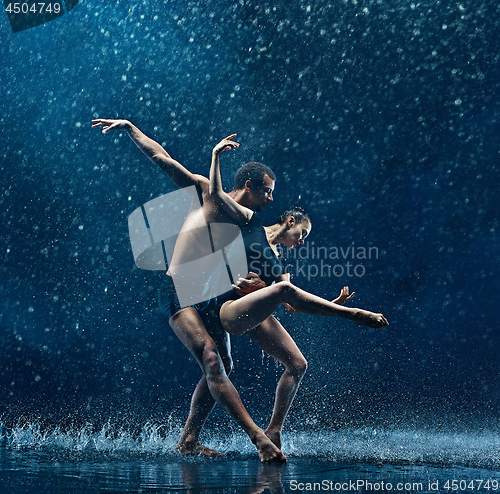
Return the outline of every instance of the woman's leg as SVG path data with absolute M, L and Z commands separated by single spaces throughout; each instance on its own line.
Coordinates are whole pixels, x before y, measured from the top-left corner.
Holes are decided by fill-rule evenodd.
M 298 389 L 301 380 L 307 369 L 307 362 L 292 338 L 285 329 L 274 316 L 270 316 L 256 328 L 249 332 L 249 337 L 259 345 L 261 349 L 284 365 L 285 369 L 276 388 L 275 401 L 271 420 L 265 432 L 277 447 L 281 449 L 281 433 L 285 419 Z
M 273 313 L 276 308 L 283 303 L 287 303 L 300 312 L 318 315 L 348 318 L 358 324 L 366 325 L 376 329 L 388 325 L 387 321 L 382 314 L 377 314 L 360 309 L 355 309 L 341 306 L 305 291 L 286 281 L 283 281 L 256 291 L 235 300 L 226 302 L 221 306 L 220 316 L 223 327 L 231 334 L 243 334 L 254 328 Z
M 194 308 L 187 308 L 178 312 L 170 318 L 169 323 L 180 340 L 196 359 L 202 369 L 210 393 L 216 402 L 230 414 L 244 430 L 255 445 L 262 461 L 272 461 L 285 462 L 285 458 L 279 449 L 274 446 L 264 433 L 253 421 L 246 410 L 236 390 L 227 375 L 216 344 L 205 328 L 203 322 Z M 207 401 L 204 405 L 208 408 Z M 202 388 L 203 384 L 198 384 Z M 203 392 L 203 388 L 198 391 Z

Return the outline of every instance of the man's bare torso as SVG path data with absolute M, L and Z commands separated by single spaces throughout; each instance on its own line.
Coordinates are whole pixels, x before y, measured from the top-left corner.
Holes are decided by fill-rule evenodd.
M 213 228 L 212 224 L 231 224 L 235 225 L 235 220 L 228 215 L 215 201 L 209 194 L 209 181 L 204 177 L 197 175 L 198 181 L 197 189 L 200 194 L 202 200 L 202 204 L 201 208 L 196 209 L 189 213 L 177 238 L 171 262 L 167 274 L 171 276 L 175 274 L 177 266 L 183 265 L 194 260 L 202 258 L 211 254 L 222 246 L 226 245 L 232 240 L 230 235 L 234 232 L 234 238 L 240 231 L 236 228 L 232 229 L 224 228 L 223 236 L 219 229 Z

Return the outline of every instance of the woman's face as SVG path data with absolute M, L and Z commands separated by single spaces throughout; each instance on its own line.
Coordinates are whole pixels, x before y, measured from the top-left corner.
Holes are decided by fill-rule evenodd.
M 311 230 L 311 224 L 307 219 L 300 223 L 296 223 L 295 218 L 292 216 L 287 219 L 287 229 L 283 235 L 283 239 L 282 243 L 289 248 L 293 248 L 304 243 L 305 238 L 308 236 Z

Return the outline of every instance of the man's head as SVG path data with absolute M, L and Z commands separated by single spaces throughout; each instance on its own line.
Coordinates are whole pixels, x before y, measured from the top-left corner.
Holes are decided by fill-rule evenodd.
M 234 190 L 241 194 L 241 204 L 255 211 L 261 211 L 269 201 L 273 200 L 272 194 L 274 190 L 276 177 L 274 173 L 270 168 L 263 164 L 258 162 L 249 162 L 242 166 L 236 173 L 234 185 Z

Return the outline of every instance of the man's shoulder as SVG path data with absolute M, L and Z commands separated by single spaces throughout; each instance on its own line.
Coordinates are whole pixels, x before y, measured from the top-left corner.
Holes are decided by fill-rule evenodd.
M 253 213 L 249 221 L 249 224 L 258 225 L 262 227 L 263 227 L 262 222 L 262 221 L 259 214 L 257 212 L 253 211 Z
M 241 226 L 245 228 L 248 232 L 263 229 L 263 225 L 259 215 L 254 211 L 250 219 L 244 222 Z
M 197 174 L 193 174 L 192 177 L 193 177 L 194 185 L 196 186 L 197 190 L 200 195 L 200 200 L 203 196 L 202 203 L 208 202 L 212 202 L 210 201 L 209 186 L 210 184 L 208 179 L 204 176 Z
M 208 178 L 204 176 L 197 174 L 193 174 L 193 178 L 197 185 L 198 185 L 204 189 L 202 190 L 208 190 L 209 186 L 210 183 Z

